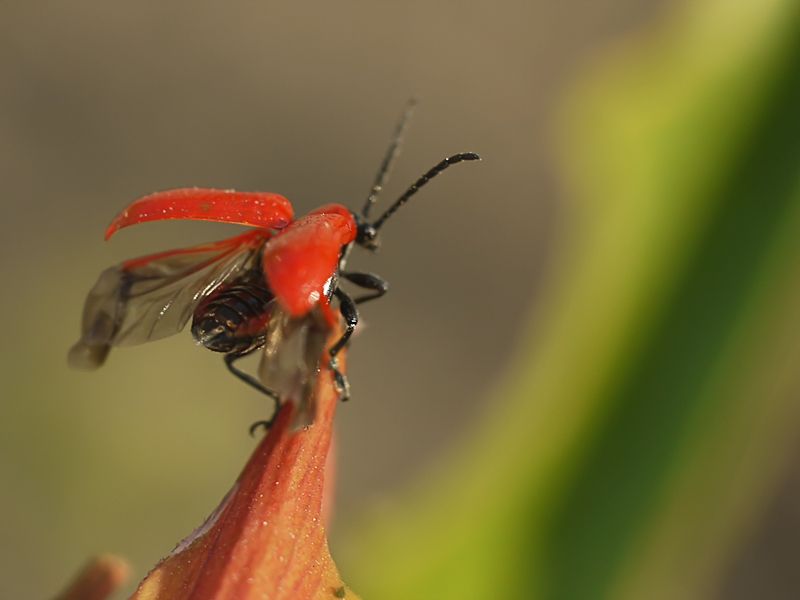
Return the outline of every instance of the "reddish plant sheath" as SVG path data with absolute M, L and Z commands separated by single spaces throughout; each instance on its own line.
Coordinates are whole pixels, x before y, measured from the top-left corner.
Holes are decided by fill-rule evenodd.
M 296 406 L 291 402 L 285 403 L 271 429 L 257 447 L 232 489 L 208 520 L 147 575 L 132 598 L 139 600 L 167 599 L 171 600 L 252 599 L 288 600 L 356 598 L 345 586 L 329 553 L 322 515 L 327 458 L 331 446 L 333 419 L 338 401 L 330 371 L 322 368 L 317 376 L 315 420 L 312 424 L 298 430 L 292 428 Z

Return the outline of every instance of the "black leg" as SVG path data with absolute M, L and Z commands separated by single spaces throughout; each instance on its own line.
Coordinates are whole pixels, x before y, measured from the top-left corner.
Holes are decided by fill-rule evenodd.
M 243 353 L 225 354 L 224 359 L 225 365 L 232 374 L 253 388 L 266 395 L 273 400 L 275 405 L 272 417 L 268 420 L 258 421 L 252 424 L 249 431 L 252 436 L 259 427 L 269 428 L 276 417 L 280 406 L 279 395 L 275 392 L 267 388 L 253 377 L 236 367 L 233 363 L 242 358 L 261 348 L 255 348 Z
M 254 437 L 259 429 L 263 429 L 265 433 L 269 430 L 275 418 L 275 415 L 268 420 L 261 420 L 253 422 L 249 428 L 248 431 L 251 437 Z
M 330 367 L 333 373 L 336 386 L 340 394 L 340 400 L 345 401 L 349 399 L 349 383 L 345 375 L 339 371 L 336 356 L 346 345 L 358 322 L 358 312 L 354 301 L 344 292 L 341 289 L 337 288 L 334 293 L 339 300 L 340 306 L 340 310 L 345 322 L 345 330 L 342 336 L 329 350 L 330 358 Z
M 387 292 L 389 287 L 388 283 L 380 277 L 376 275 L 368 273 L 352 272 L 340 272 L 340 276 L 346 279 L 357 286 L 374 291 L 371 293 L 362 295 L 353 300 L 354 304 L 359 304 L 381 297 Z

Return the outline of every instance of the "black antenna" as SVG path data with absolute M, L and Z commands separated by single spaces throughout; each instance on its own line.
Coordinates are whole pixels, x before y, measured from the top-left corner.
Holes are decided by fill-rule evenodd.
M 467 152 L 453 155 L 444 159 L 424 174 L 413 184 L 408 189 L 387 211 L 372 224 L 373 230 L 377 231 L 389 217 L 397 211 L 412 196 L 422 187 L 437 175 L 452 165 L 465 161 L 481 160 L 477 153 Z
M 364 206 L 361 214 L 367 221 L 369 213 L 384 185 L 387 179 L 394 161 L 398 155 L 403 136 L 417 103 L 417 99 L 413 97 L 408 102 L 405 110 L 398 123 L 394 132 L 389 146 Z

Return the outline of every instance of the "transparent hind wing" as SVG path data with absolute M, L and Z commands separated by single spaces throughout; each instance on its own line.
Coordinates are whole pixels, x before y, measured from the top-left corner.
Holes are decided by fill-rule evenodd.
M 293 318 L 281 309 L 277 309 L 272 315 L 267 327 L 263 351 L 258 369 L 259 379 L 267 388 L 277 391 L 283 402 L 290 401 L 298 405 L 297 416 L 293 425 L 296 429 L 313 423 L 316 406 L 314 395 L 317 377 L 323 357 L 329 329 L 322 318 L 315 311 L 299 318 Z
M 222 241 L 189 248 L 172 250 L 130 260 L 103 271 L 86 299 L 83 313 L 81 339 L 70 350 L 68 359 L 71 366 L 83 369 L 96 369 L 104 363 L 111 347 L 140 344 L 170 336 L 182 330 L 201 301 L 226 281 L 242 273 L 260 266 L 260 252 L 269 236 L 269 232 L 257 230 Z

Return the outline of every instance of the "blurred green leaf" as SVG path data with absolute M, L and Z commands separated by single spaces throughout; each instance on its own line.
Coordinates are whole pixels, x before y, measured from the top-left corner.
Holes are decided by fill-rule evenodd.
M 538 323 L 477 428 L 409 497 L 372 518 L 349 547 L 355 586 L 367 598 L 708 598 L 778 473 L 789 441 L 800 427 L 800 412 L 789 393 L 797 382 L 800 277 L 794 268 L 800 243 L 800 4 L 788 0 L 706 1 L 686 3 L 653 30 L 620 46 L 573 90 L 564 114 L 564 164 L 571 187 L 562 250 Z

